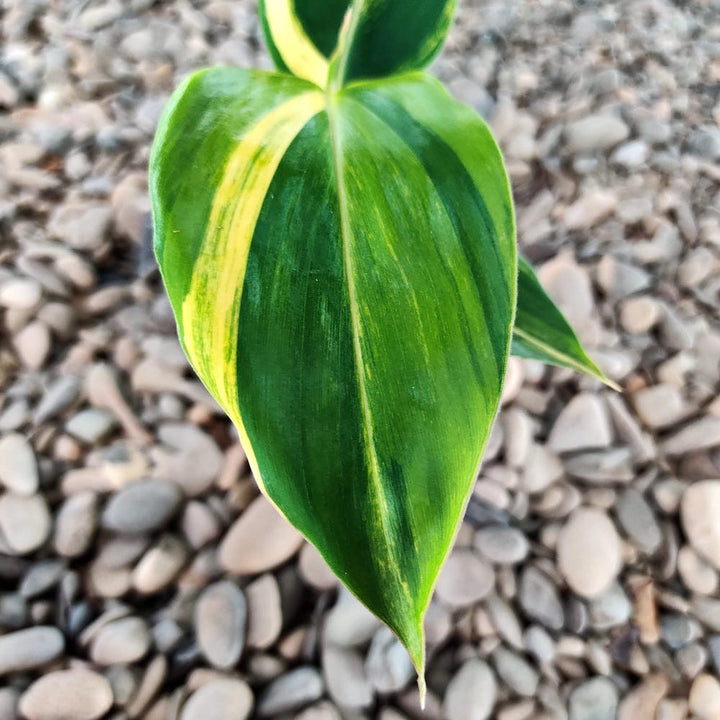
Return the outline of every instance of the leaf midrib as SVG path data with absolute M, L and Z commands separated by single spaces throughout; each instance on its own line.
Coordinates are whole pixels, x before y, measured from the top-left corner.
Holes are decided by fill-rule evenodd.
M 394 574 L 398 576 L 398 561 L 395 543 L 387 523 L 386 512 L 388 505 L 375 443 L 373 421 L 368 394 L 364 360 L 362 351 L 359 309 L 354 277 L 354 268 L 350 245 L 352 234 L 350 223 L 350 216 L 344 179 L 340 135 L 338 125 L 338 112 L 339 94 L 328 93 L 326 107 L 329 123 L 330 144 L 336 178 L 341 239 L 352 329 L 354 358 L 360 396 L 363 425 L 372 481 L 376 496 L 380 504 L 379 515 L 383 535 L 388 552 L 392 557 Z M 407 591 L 402 579 L 398 577 L 398 585 Z

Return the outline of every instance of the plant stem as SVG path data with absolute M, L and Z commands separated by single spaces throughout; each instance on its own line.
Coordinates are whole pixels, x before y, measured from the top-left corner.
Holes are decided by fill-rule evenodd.
M 328 92 L 335 94 L 341 90 L 345 82 L 349 57 L 353 42 L 362 13 L 365 0 L 355 0 L 347 11 L 339 35 L 338 44 L 330 63 L 328 83 Z

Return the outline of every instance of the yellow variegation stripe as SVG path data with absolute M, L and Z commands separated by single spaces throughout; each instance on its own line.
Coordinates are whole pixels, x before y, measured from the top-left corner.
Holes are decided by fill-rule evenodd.
M 221 182 L 215 194 L 201 253 L 193 270 L 192 284 L 182 306 L 182 334 L 186 351 L 195 369 L 236 426 L 257 480 L 262 483 L 258 466 L 238 409 L 237 394 L 237 333 L 241 299 L 250 244 L 270 184 L 289 146 L 308 121 L 324 108 L 324 95 L 319 92 L 310 92 L 289 100 L 266 115 L 241 139 L 225 166 Z
M 274 44 L 288 69 L 296 76 L 307 79 L 324 88 L 327 82 L 329 66 L 329 62 L 317 49 L 305 32 L 295 13 L 293 0 L 266 0 L 265 7 L 265 15 Z

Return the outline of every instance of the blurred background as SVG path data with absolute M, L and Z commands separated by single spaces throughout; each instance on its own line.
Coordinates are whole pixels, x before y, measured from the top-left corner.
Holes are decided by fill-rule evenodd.
M 718 720 L 720 713 L 720 401 L 716 398 L 720 369 L 720 1 L 462 1 L 444 53 L 431 68 L 457 96 L 490 122 L 506 155 L 517 204 L 519 244 L 600 365 L 625 391 L 617 394 L 571 372 L 512 361 L 503 406 L 463 525 L 428 614 L 428 709 L 420 714 L 413 670 L 398 642 L 341 589 L 316 553 L 259 496 L 232 427 L 190 371 L 175 337 L 174 322 L 154 265 L 146 176 L 150 143 L 161 111 L 174 86 L 191 70 L 210 63 L 270 68 L 252 0 L 2 0 L 0 64 L 0 719 L 237 720 L 260 718 L 420 720 Z

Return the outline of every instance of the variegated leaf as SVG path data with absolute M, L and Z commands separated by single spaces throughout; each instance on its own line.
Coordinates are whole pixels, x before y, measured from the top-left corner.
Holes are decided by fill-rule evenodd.
M 157 255 L 185 349 L 197 373 L 235 423 L 259 485 L 282 513 L 316 546 L 343 582 L 404 641 L 421 676 L 424 666 L 423 615 L 467 501 L 501 394 L 515 309 L 517 272 L 512 203 L 501 156 L 487 127 L 471 110 L 455 102 L 436 81 L 418 73 L 382 81 L 354 83 L 338 93 L 324 93 L 305 79 L 217 67 L 194 74 L 175 93 L 161 121 L 153 149 L 150 176 Z
M 512 354 L 523 358 L 537 360 L 548 364 L 565 367 L 593 376 L 612 387 L 617 388 L 588 356 L 574 331 L 558 308 L 544 290 L 530 264 L 523 258 L 519 256 L 518 267 L 519 271 L 517 309 L 512 345 Z
M 336 0 L 259 0 L 260 16 L 270 51 L 279 69 L 309 80 L 322 87 L 326 86 L 330 62 L 344 23 L 351 37 L 347 50 L 347 63 L 342 81 L 374 78 L 420 69 L 429 63 L 441 47 L 453 17 L 456 0 Z

